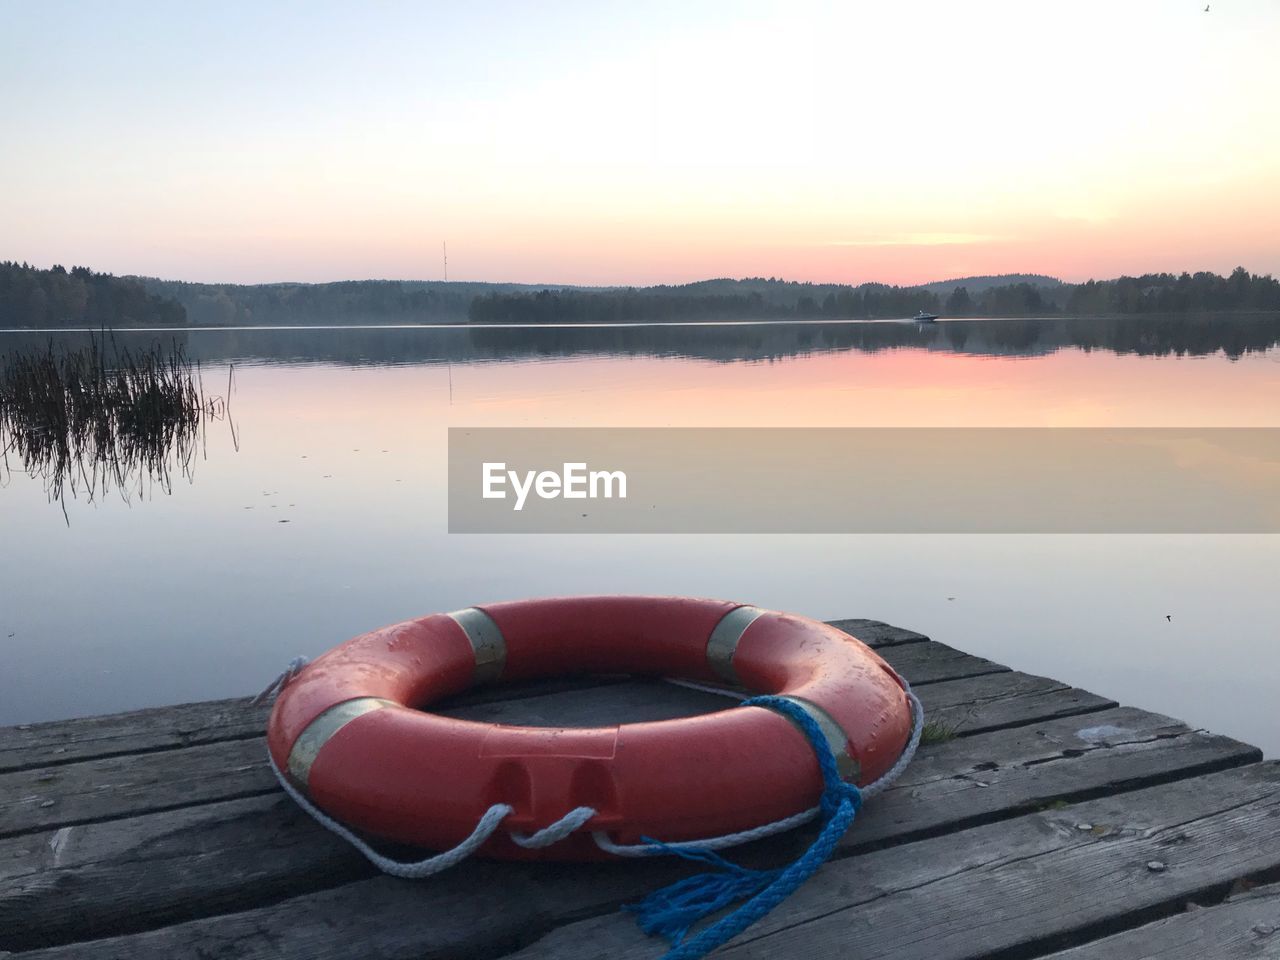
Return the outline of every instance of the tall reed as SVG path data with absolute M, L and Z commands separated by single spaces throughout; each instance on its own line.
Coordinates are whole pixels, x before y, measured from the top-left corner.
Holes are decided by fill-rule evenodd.
M 191 361 L 177 342 L 166 348 L 157 343 L 139 351 L 121 347 L 105 332 L 80 349 L 58 349 L 51 340 L 44 350 L 11 353 L 0 362 L 0 469 L 8 479 L 10 453 L 19 457 L 26 472 L 43 478 L 48 496 L 66 508 L 66 493 L 91 500 L 116 488 L 126 500 L 156 483 L 170 493 L 175 473 L 191 481 L 194 462 L 204 449 L 206 423 L 227 420 L 235 443 L 236 435 L 229 408 L 234 372 L 229 368 L 226 396 L 205 396 L 199 366 Z

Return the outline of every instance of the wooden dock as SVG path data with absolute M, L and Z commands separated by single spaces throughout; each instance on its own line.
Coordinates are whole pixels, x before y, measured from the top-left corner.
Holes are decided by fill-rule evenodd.
M 1220 960 L 1280 958 L 1280 767 L 1253 747 L 1045 678 L 1031 676 L 879 622 L 852 620 L 835 623 L 876 647 L 915 686 L 937 731 L 896 786 L 866 806 L 831 862 L 787 902 L 715 956 L 817 960 L 963 960 L 1053 957 L 1059 960 Z M 266 709 L 228 700 L 0 729 L 0 948 L 26 960 L 236 958 L 602 958 L 657 958 L 665 951 L 617 908 L 690 871 L 669 860 L 581 865 L 471 861 L 430 881 L 410 882 L 379 876 L 358 855 L 308 819 L 280 791 L 263 759 Z M 655 681 L 618 678 L 489 689 L 452 704 L 446 712 L 490 721 L 564 725 L 635 721 L 725 708 L 725 698 Z M 808 839 L 785 835 L 741 851 L 736 858 L 754 865 L 783 862 Z

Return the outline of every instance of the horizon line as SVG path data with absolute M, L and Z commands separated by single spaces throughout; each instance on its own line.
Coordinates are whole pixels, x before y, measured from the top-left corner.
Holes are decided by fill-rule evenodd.
M 662 287 L 681 287 L 720 281 L 738 283 L 757 281 L 818 287 L 857 287 L 868 284 L 908 289 L 973 280 L 999 279 L 1009 277 L 1033 277 L 1047 279 L 1064 286 L 1156 275 L 1194 276 L 1203 272 L 1226 277 L 1236 269 L 1246 269 L 1252 276 L 1265 277 L 1274 276 L 1269 272 L 1256 272 L 1240 264 L 1222 273 L 1207 268 L 1149 271 L 1141 274 L 1121 273 L 1111 276 L 1069 280 L 1053 274 L 1034 271 L 970 274 L 910 283 L 894 283 L 872 279 L 856 280 L 791 280 L 778 276 L 747 275 L 741 276 L 709 276 L 691 280 L 653 283 L 585 283 L 536 281 L 422 278 L 406 277 L 353 277 L 315 281 L 286 279 L 255 282 L 194 280 L 132 272 L 115 274 L 86 267 L 90 271 L 126 279 L 222 287 L 319 286 L 347 283 L 404 283 L 450 285 L 481 285 L 592 290 L 651 289 Z M 1 261 L 25 266 L 39 270 L 49 270 L 59 266 L 68 271 L 83 267 L 79 264 L 68 267 L 58 262 L 43 266 L 14 259 Z

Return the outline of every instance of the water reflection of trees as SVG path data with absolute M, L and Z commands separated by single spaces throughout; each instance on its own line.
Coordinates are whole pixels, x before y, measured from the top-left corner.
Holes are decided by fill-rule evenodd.
M 15 457 L 21 469 L 43 481 L 47 495 L 66 509 L 66 494 L 91 501 L 115 489 L 126 501 L 158 487 L 171 493 L 176 476 L 191 480 L 195 463 L 204 450 L 207 424 L 226 421 L 235 443 L 235 430 L 229 410 L 233 373 L 229 370 L 225 396 L 205 395 L 198 365 L 188 358 L 181 343 L 132 350 L 92 335 L 87 344 L 70 349 L 47 342 L 42 349 L 15 349 L 0 357 L 0 479 L 7 481 Z
M 928 324 L 871 322 L 733 324 L 570 327 L 543 326 L 522 328 L 481 325 L 442 329 L 426 327 L 368 327 L 265 329 L 196 329 L 175 333 L 190 357 L 202 362 L 332 363 L 358 365 L 490 362 L 604 356 L 680 357 L 718 362 L 773 361 L 814 354 L 912 349 L 969 355 L 1031 357 L 1072 349 L 1152 356 L 1204 356 L 1220 353 L 1234 359 L 1280 346 L 1280 315 L 1183 314 L 1026 320 L 1012 319 L 969 319 Z M 6 334 L 4 343 L 36 335 Z M 71 343 L 78 334 L 60 334 Z
M 1233 359 L 1280 345 L 1280 317 L 1218 315 L 1214 316 L 1141 316 L 1040 320 L 968 320 L 926 324 L 877 322 L 805 324 L 788 323 L 732 326 L 667 326 L 576 328 L 468 328 L 463 345 L 443 338 L 436 345 L 451 359 L 517 359 L 523 356 L 575 356 L 588 354 L 674 356 L 725 362 L 778 360 L 817 353 L 864 352 L 911 349 L 991 356 L 1031 357 L 1067 349 L 1106 350 L 1119 354 L 1205 356 L 1220 352 Z

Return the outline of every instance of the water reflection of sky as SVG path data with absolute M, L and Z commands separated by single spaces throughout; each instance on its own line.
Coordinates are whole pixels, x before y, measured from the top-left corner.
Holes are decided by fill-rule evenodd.
M 1280 540 L 1264 536 L 448 536 L 445 532 L 445 429 L 451 425 L 834 425 L 1280 426 L 1280 357 L 1271 332 L 1228 330 L 1172 349 L 1140 330 L 1125 334 L 1147 351 L 1054 342 L 1081 334 L 1058 321 L 1020 354 L 973 348 L 977 323 L 964 346 L 799 344 L 800 331 L 754 328 L 681 346 L 671 330 L 619 345 L 619 331 L 573 332 L 577 340 L 525 338 L 480 356 L 475 331 L 440 331 L 405 347 L 419 331 L 265 331 L 256 346 L 249 331 L 188 333 L 187 351 L 202 362 L 207 388 L 222 389 L 228 357 L 257 359 L 238 367 L 233 409 L 241 446 L 236 453 L 229 432 L 211 431 L 190 483 L 131 507 L 116 500 L 69 504 L 69 527 L 40 484 L 16 471 L 0 494 L 5 549 L 0 560 L 0 724 L 253 692 L 293 654 L 313 654 L 377 624 L 490 599 L 595 591 L 688 593 L 735 598 L 823 617 L 868 616 L 919 629 L 953 645 L 1261 744 L 1274 754 L 1280 743 L 1267 703 L 1280 667 L 1272 640 L 1279 617 Z

